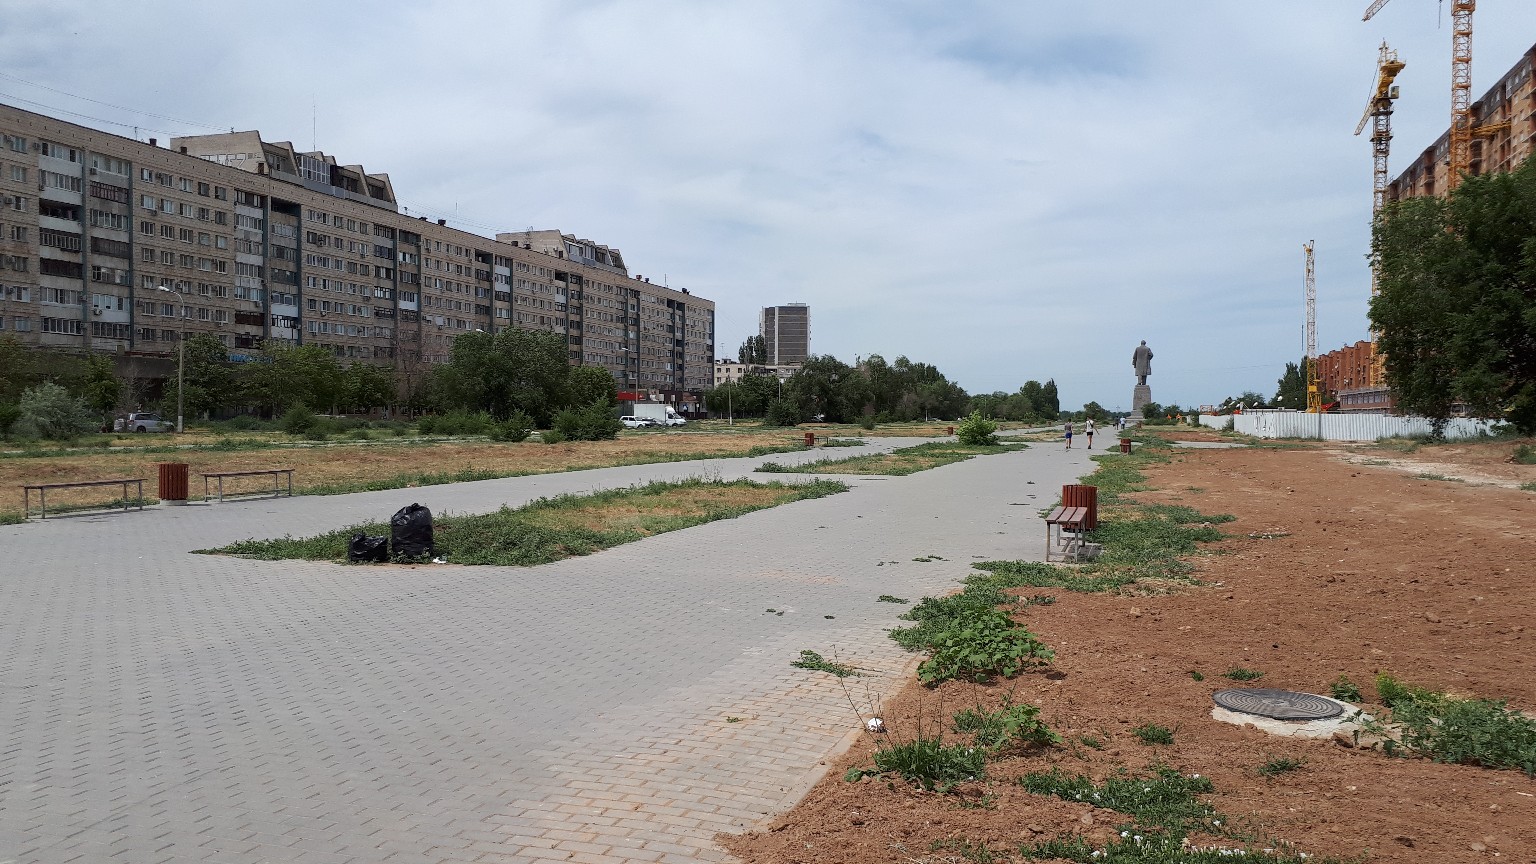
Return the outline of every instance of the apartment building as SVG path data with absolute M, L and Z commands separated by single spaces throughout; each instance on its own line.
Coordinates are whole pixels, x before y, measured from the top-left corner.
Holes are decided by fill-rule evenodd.
M 1472 176 L 1513 170 L 1536 150 L 1536 82 L 1532 73 L 1536 66 L 1536 46 L 1532 47 L 1471 108 L 1472 135 L 1469 171 Z M 1442 194 L 1447 190 L 1449 147 L 1449 129 L 1412 161 L 1387 187 L 1388 201 Z
M 765 342 L 767 366 L 799 366 L 810 356 L 810 341 L 809 308 L 805 303 L 792 303 L 786 305 L 763 308 L 760 314 L 760 335 Z
M 400 211 L 390 176 L 343 164 L 323 152 L 301 152 L 288 142 L 267 142 L 255 131 L 173 138 L 165 148 L 0 104 L 0 332 L 28 344 L 150 358 L 169 356 L 183 335 L 211 334 L 225 343 L 236 360 L 250 360 L 265 341 L 322 346 L 347 361 L 391 365 L 407 380 L 450 356 L 453 337 L 514 327 L 563 334 L 572 364 L 602 366 L 614 374 L 621 390 L 686 391 L 708 389 L 713 383 L 714 303 L 630 274 L 618 249 L 555 230 L 502 233 L 492 239 Z

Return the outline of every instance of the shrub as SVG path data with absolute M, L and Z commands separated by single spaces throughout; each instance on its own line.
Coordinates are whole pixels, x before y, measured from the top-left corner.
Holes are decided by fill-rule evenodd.
M 488 434 L 493 441 L 515 443 L 525 441 L 531 433 L 534 427 L 533 420 L 524 412 L 516 411 L 508 419 L 494 425 Z
M 62 386 L 49 382 L 45 382 L 23 392 L 17 406 L 18 418 L 11 425 L 24 433 L 28 432 L 52 440 L 71 440 L 96 430 L 99 423 L 82 399 L 70 395 Z
M 318 418 L 305 406 L 301 404 L 288 409 L 279 420 L 279 426 L 283 432 L 291 435 L 302 436 L 316 429 L 319 423 Z
M 580 441 L 592 441 L 616 438 L 623 426 L 605 402 L 597 400 L 582 408 L 567 408 L 558 413 L 552 425 L 554 430 L 563 435 L 565 440 Z
M 1015 624 L 1007 613 L 993 608 L 962 618 L 955 627 L 939 634 L 933 655 L 919 666 L 919 679 L 930 686 L 949 679 L 963 677 L 979 678 L 995 674 L 1007 677 L 1018 674 L 1033 665 L 1043 664 L 1054 656 L 1053 652 L 1024 627 Z
M 1536 465 L 1536 449 L 1526 444 L 1521 444 L 1516 449 L 1511 460 L 1516 464 L 1527 465 Z
M 789 427 L 798 425 L 800 421 L 799 411 L 790 400 L 778 399 L 769 404 L 764 420 L 764 426 Z
M 1040 708 L 1030 704 L 1013 704 L 1010 699 L 1005 699 L 1002 709 L 989 713 L 973 709 L 966 709 L 954 714 L 953 731 L 974 733 L 974 743 L 990 753 L 997 753 L 1011 748 L 1042 747 L 1061 743 L 1061 738 L 1039 718 Z
M 567 440 L 565 435 L 557 429 L 549 429 L 541 432 L 540 437 L 543 443 L 552 445 L 555 444 L 563 443 Z
M 963 444 L 981 446 L 996 445 L 998 441 L 996 434 L 998 424 L 985 418 L 978 411 L 971 414 L 960 423 L 957 429 L 958 441 Z
M 12 404 L 0 404 L 0 438 L 8 438 L 13 424 L 20 418 L 21 414 L 19 406 Z
M 426 435 L 434 434 L 437 428 L 438 418 L 434 415 L 426 415 L 419 418 L 417 422 L 417 428 L 420 433 Z
M 447 413 L 438 417 L 435 424 L 435 434 L 455 436 L 488 434 L 495 424 L 495 419 L 485 412 L 472 413 L 460 410 Z
M 1151 745 L 1170 745 L 1174 743 L 1173 731 L 1166 727 L 1157 724 L 1145 723 L 1132 729 L 1132 734 L 1144 743 Z
M 867 431 L 872 430 L 876 427 L 876 422 L 874 416 L 871 414 L 865 414 L 861 416 L 858 424 L 861 428 Z

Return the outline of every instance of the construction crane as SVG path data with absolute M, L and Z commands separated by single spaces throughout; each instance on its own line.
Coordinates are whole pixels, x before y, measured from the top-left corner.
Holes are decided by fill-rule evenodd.
M 1304 288 L 1306 308 L 1304 374 L 1307 387 L 1307 413 L 1322 413 L 1322 398 L 1316 339 L 1316 293 L 1314 259 L 1314 241 L 1309 241 L 1304 245 L 1305 257 L 1305 271 Z
M 1463 175 L 1469 171 L 1471 160 L 1471 141 L 1475 132 L 1471 125 L 1471 80 L 1473 17 L 1477 0 L 1452 0 L 1452 63 L 1451 122 L 1449 133 L 1447 191 L 1454 190 L 1460 183 Z M 1390 0 L 1374 0 L 1366 11 L 1362 20 L 1369 20 Z
M 1384 206 L 1387 186 L 1389 182 L 1388 165 L 1391 137 L 1391 119 L 1394 101 L 1399 97 L 1399 89 L 1394 83 L 1396 77 L 1406 66 L 1384 40 L 1380 47 L 1377 71 L 1377 81 L 1354 133 L 1358 137 L 1369 122 L 1373 124 L 1372 144 L 1374 165 L 1372 214 L 1374 218 Z

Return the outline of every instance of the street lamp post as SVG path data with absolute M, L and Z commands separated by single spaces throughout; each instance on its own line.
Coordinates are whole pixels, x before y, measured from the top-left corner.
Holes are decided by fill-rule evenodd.
M 177 319 L 180 323 L 178 346 L 178 370 L 177 374 L 178 392 L 177 417 L 176 430 L 177 434 L 182 434 L 184 430 L 183 422 L 184 404 L 184 369 L 186 332 L 185 323 L 187 319 L 185 315 L 178 314 Z M 173 294 L 177 292 L 163 286 L 156 286 L 156 290 Z

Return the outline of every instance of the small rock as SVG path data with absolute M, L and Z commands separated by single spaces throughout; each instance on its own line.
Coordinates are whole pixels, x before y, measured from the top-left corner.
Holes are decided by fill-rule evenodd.
M 1084 813 L 1078 818 L 1080 823 L 1086 826 L 1090 826 L 1094 824 L 1094 818 L 1092 813 Z
M 1415 842 L 1412 837 L 1404 835 L 1401 835 L 1394 837 L 1394 841 L 1408 848 L 1414 848 Z
M 1424 615 L 1425 619 L 1430 623 L 1441 623 L 1442 619 L 1437 615 L 1426 612 Z
M 1131 607 L 1129 610 L 1129 614 L 1133 617 L 1141 617 L 1143 611 L 1138 607 Z
M 1483 843 L 1478 842 L 1474 842 L 1470 844 L 1471 851 L 1482 853 L 1481 852 L 1486 852 L 1488 847 Z

